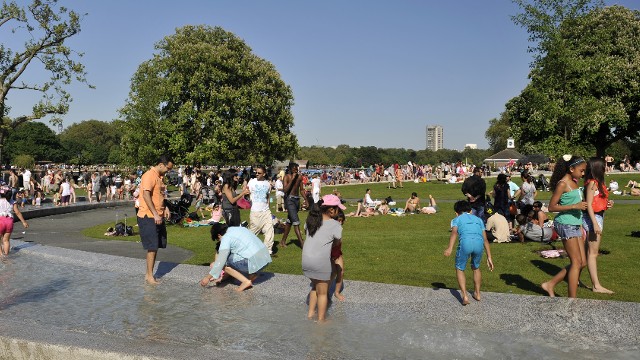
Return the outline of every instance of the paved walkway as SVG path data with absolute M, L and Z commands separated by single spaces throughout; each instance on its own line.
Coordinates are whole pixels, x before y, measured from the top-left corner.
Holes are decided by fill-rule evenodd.
M 133 216 L 134 210 L 130 202 L 124 202 L 110 207 L 87 210 L 57 215 L 53 215 L 28 219 L 29 228 L 25 230 L 19 223 L 16 224 L 12 239 L 21 240 L 49 246 L 120 256 L 142 259 L 146 258 L 146 253 L 139 242 L 114 240 L 105 240 L 90 238 L 82 235 L 82 230 L 97 225 L 107 223 L 114 224 L 118 221 L 124 221 L 125 217 Z M 193 252 L 170 245 L 166 248 L 158 251 L 157 261 L 181 263 L 193 256 Z M 62 210 L 72 210 L 74 206 L 72 205 Z

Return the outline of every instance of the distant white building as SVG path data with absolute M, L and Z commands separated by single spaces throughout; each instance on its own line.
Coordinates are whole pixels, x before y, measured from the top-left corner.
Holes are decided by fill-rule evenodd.
M 439 125 L 428 125 L 426 128 L 426 149 L 429 150 L 437 151 L 444 148 L 443 145 L 443 127 Z
M 465 149 L 476 149 L 478 148 L 477 144 L 465 144 Z

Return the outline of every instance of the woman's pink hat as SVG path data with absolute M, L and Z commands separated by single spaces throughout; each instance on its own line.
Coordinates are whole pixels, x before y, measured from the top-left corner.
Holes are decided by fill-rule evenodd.
M 346 208 L 341 202 L 341 200 L 335 195 L 330 194 L 322 197 L 323 205 L 330 206 L 338 206 L 340 209 L 345 210 Z

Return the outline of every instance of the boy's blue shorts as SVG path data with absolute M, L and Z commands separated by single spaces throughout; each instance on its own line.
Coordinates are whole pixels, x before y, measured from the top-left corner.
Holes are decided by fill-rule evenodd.
M 464 271 L 467 263 L 470 257 L 472 262 L 472 269 L 478 269 L 481 263 L 484 247 L 484 241 L 473 240 L 459 241 L 458 247 L 456 252 L 455 265 L 456 269 Z

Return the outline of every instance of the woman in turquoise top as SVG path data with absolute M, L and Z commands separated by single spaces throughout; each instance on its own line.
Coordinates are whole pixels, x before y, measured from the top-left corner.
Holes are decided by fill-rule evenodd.
M 554 220 L 554 227 L 562 241 L 571 263 L 551 279 L 540 285 L 551 297 L 555 296 L 554 287 L 566 277 L 568 281 L 568 296 L 572 298 L 576 297 L 580 273 L 581 269 L 586 266 L 586 259 L 582 228 L 582 211 L 587 209 L 587 204 L 582 197 L 582 190 L 578 185 L 578 180 L 584 177 L 587 164 L 583 158 L 569 155 L 565 155 L 556 165 L 550 181 L 550 186 L 553 192 L 549 205 L 549 211 L 558 213 Z
M 228 275 L 238 280 L 241 284 L 237 291 L 242 291 L 253 286 L 252 281 L 257 277 L 257 273 L 272 261 L 268 250 L 261 240 L 250 231 L 243 227 L 229 227 L 225 224 L 216 223 L 212 226 L 211 233 L 212 240 L 215 242 L 219 241 L 217 254 L 214 261 L 211 265 L 210 272 L 201 280 L 200 285 L 205 286 L 213 280 L 218 283 L 224 279 L 224 275 Z

